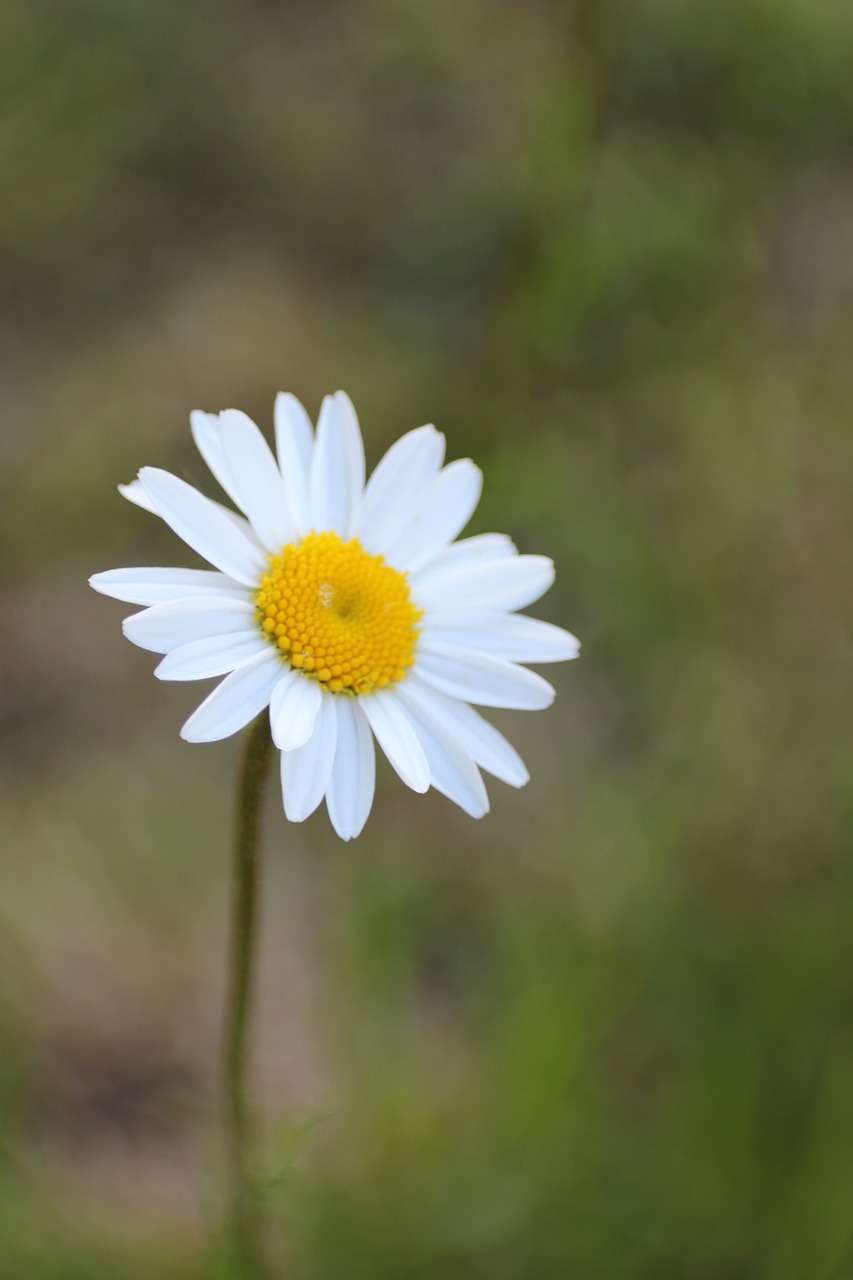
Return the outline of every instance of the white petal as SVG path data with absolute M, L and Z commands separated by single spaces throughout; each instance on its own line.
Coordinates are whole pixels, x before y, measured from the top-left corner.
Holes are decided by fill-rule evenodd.
M 554 579 L 553 562 L 545 556 L 525 555 L 478 565 L 466 565 L 424 575 L 412 588 L 414 597 L 419 607 L 427 611 L 443 612 L 452 608 L 468 608 L 480 611 L 510 611 L 526 607 L 547 591 Z
M 303 746 L 311 738 L 323 695 L 316 681 L 289 669 L 276 686 L 270 702 L 270 718 L 273 740 L 280 750 L 288 752 Z
M 290 821 L 301 822 L 313 813 L 326 793 L 336 753 L 337 739 L 337 696 L 326 692 L 322 697 L 311 738 L 301 748 L 281 753 L 281 777 L 285 814 Z
M 454 542 L 446 547 L 425 567 L 412 575 L 412 582 L 428 581 L 434 573 L 456 570 L 466 565 L 482 565 L 488 562 L 513 558 L 518 554 L 516 546 L 508 536 L 494 532 L 474 536 Z
M 349 488 L 349 514 L 347 536 L 351 538 L 352 516 L 364 492 L 365 482 L 365 459 L 363 439 L 356 411 L 349 396 L 343 390 L 338 390 L 335 394 L 344 454 L 346 458 L 346 469 Z
M 422 682 L 413 673 L 406 682 L 405 688 L 411 702 L 435 715 L 443 722 L 462 748 L 469 753 L 475 762 L 494 776 L 515 787 L 523 786 L 529 779 L 529 774 L 520 756 L 502 734 L 467 703 L 446 696 Z
M 379 691 L 363 697 L 360 702 L 372 730 L 390 763 L 405 784 L 420 794 L 428 790 L 430 775 L 429 766 L 422 747 L 409 719 L 402 711 L 394 693 Z
M 268 705 L 272 690 L 281 673 L 280 662 L 272 646 L 267 646 L 266 651 L 235 670 L 222 681 L 187 720 L 181 731 L 181 736 L 189 742 L 202 742 L 219 740 L 238 732 Z
M 203 679 L 224 675 L 270 648 L 269 642 L 254 627 L 250 629 L 223 636 L 210 636 L 181 645 L 171 650 L 154 671 L 154 675 L 163 680 L 190 680 Z
M 400 536 L 414 509 L 420 505 L 443 460 L 446 439 L 431 424 L 407 433 L 393 444 L 380 461 L 371 476 L 353 518 L 352 530 L 371 554 L 383 554 Z
M 338 724 L 337 746 L 331 776 L 326 794 L 327 807 L 332 825 L 340 837 L 345 840 L 353 839 L 361 832 L 372 805 L 375 783 L 375 753 L 372 735 L 366 718 L 356 698 L 328 695 L 335 698 Z
M 118 485 L 118 490 L 122 496 L 135 505 L 156 515 L 156 510 L 140 481 L 136 479 L 129 483 Z
M 480 705 L 520 709 L 542 709 L 550 705 L 554 697 L 553 687 L 539 675 L 502 659 L 480 654 L 474 650 L 455 649 L 450 653 L 441 654 L 418 652 L 416 667 L 418 675 L 431 686 L 450 696 Z
M 296 532 L 295 526 L 289 515 L 286 489 L 273 454 L 257 425 L 246 414 L 231 408 L 220 415 L 222 452 L 232 481 L 235 501 L 248 517 L 262 544 L 271 551 L 277 551 L 293 540 Z
M 237 523 L 227 515 L 223 509 L 176 476 L 156 468 L 142 468 L 140 478 L 157 511 L 174 532 L 205 559 L 231 577 L 247 585 L 256 585 L 265 565 L 265 559 L 254 540 L 242 531 Z
M 468 610 L 457 610 L 439 614 L 430 614 L 423 628 L 419 642 L 420 650 L 430 652 L 447 651 L 448 647 L 456 646 L 493 654 L 514 662 L 525 663 L 544 663 L 568 660 L 577 657 L 580 647 L 579 641 L 570 633 L 552 624 L 523 615 L 499 613 L 478 613 Z
M 311 519 L 308 495 L 310 469 L 314 443 L 314 430 L 308 414 L 297 398 L 289 393 L 278 393 L 275 404 L 275 432 L 278 463 L 287 495 L 288 507 L 298 535 L 303 536 L 311 530 Z
M 227 635 L 247 630 L 255 615 L 254 606 L 246 600 L 210 596 L 185 598 L 154 605 L 125 619 L 122 625 L 125 636 L 139 647 L 158 653 L 168 653 L 179 646 L 207 637 Z
M 210 506 L 237 530 L 239 534 L 250 542 L 264 558 L 267 554 L 267 550 L 262 545 L 251 525 L 243 515 L 219 502 L 210 499 Z M 149 509 L 156 514 L 161 515 L 152 502 Z
M 322 404 L 317 429 L 317 436 L 312 458 L 309 487 L 312 527 L 318 530 L 333 530 L 345 538 L 349 537 L 351 518 L 363 484 L 364 466 L 363 446 L 357 420 L 349 400 L 326 396 Z
M 444 468 L 434 480 L 421 506 L 412 516 L 399 539 L 387 550 L 386 557 L 388 562 L 401 571 L 414 573 L 427 564 L 456 537 L 468 522 L 479 501 L 482 490 L 482 473 L 470 459 L 461 459 Z
M 222 447 L 221 424 L 220 415 L 195 410 L 190 413 L 191 430 L 195 444 L 212 474 L 226 494 L 238 505 L 239 503 Z
M 212 571 L 177 568 L 142 567 L 117 569 L 96 574 L 89 578 L 89 584 L 100 593 L 132 604 L 151 605 L 181 598 L 202 595 L 230 596 L 236 599 L 247 600 L 247 589 L 223 574 Z
M 438 717 L 420 701 L 412 697 L 409 681 L 398 687 L 397 694 L 403 709 L 409 717 L 425 752 L 430 769 L 430 778 L 433 786 L 473 817 L 480 818 L 488 812 L 489 806 L 488 796 L 482 778 L 472 757 Z

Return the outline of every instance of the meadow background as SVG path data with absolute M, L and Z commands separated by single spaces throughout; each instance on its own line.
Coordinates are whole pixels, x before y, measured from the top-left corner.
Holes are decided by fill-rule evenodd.
M 214 1240 L 218 1205 L 216 1108 L 233 774 L 238 743 L 188 747 L 177 732 L 204 687 L 156 683 L 152 657 L 121 639 L 122 606 L 89 592 L 86 576 L 114 565 L 191 563 L 177 539 L 115 492 L 144 463 L 166 467 L 215 492 L 187 431 L 190 408 L 243 407 L 269 432 L 275 392 L 289 388 L 315 413 L 323 392 L 345 387 L 361 415 L 371 465 L 401 432 L 431 420 L 485 469 L 485 496 L 470 531 L 507 530 L 523 550 L 554 555 L 558 583 L 537 611 L 579 634 L 584 655 L 554 673 L 559 699 L 549 713 L 493 715 L 525 755 L 533 780 L 522 793 L 491 782 L 492 815 L 476 824 L 438 796 L 414 797 L 385 768 L 364 837 L 345 847 L 322 815 L 289 829 L 270 794 L 255 1076 L 265 1139 L 261 1155 L 277 1275 L 300 1280 L 838 1280 L 853 1278 L 853 6 L 834 0 L 334 0 L 320 4 L 225 0 L 4 0 L 0 17 L 0 1254 L 2 1280 L 182 1280 L 226 1274 Z

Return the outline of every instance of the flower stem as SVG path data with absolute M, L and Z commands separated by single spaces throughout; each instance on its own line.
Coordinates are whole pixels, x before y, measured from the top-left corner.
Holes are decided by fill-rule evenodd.
M 246 737 L 238 785 L 233 868 L 233 893 L 229 969 L 229 986 L 223 1084 L 225 1154 L 227 1165 L 228 1215 L 231 1253 L 239 1280 L 255 1280 L 263 1275 L 257 1221 L 248 1168 L 249 1121 L 246 1082 L 247 1050 L 252 1011 L 259 870 L 258 842 L 263 795 L 269 768 L 271 741 L 268 717 L 265 712 L 252 724 Z

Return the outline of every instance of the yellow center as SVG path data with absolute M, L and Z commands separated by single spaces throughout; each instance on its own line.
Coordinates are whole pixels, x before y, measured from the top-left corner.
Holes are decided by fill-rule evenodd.
M 420 613 L 412 601 L 406 576 L 387 564 L 382 556 L 367 554 L 357 538 L 345 543 L 335 532 L 311 533 L 297 544 L 285 546 L 279 554 L 271 555 L 269 568 L 255 596 L 259 626 L 291 666 L 311 676 L 332 692 L 364 694 L 400 681 L 413 663 Z

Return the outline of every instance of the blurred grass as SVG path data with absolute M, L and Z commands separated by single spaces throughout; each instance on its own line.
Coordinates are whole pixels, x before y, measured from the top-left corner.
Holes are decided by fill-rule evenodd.
M 384 773 L 366 836 L 345 851 L 321 817 L 289 830 L 271 799 L 256 1078 L 267 1143 L 262 1156 L 278 1273 L 296 1277 L 595 1280 L 848 1280 L 853 1273 L 853 870 L 853 695 L 851 689 L 853 402 L 853 10 L 829 0 L 589 0 L 585 3 L 208 3 L 7 0 L 0 14 L 0 390 L 0 593 L 0 959 L 0 1274 L 13 1280 L 224 1275 L 209 1237 L 217 1212 L 216 1090 L 233 743 L 204 751 L 182 745 L 175 732 L 199 691 L 153 684 L 148 657 L 122 642 L 117 610 L 85 589 L 87 573 L 121 563 L 179 563 L 175 539 L 115 496 L 115 484 L 152 462 L 207 484 L 185 427 L 189 408 L 240 405 L 268 426 L 275 391 L 292 388 L 314 410 L 325 390 L 346 386 L 361 414 L 371 461 L 402 431 L 431 418 L 485 468 L 487 492 L 472 527 L 507 529 L 525 550 L 555 555 L 558 583 L 540 610 L 583 637 L 582 661 L 556 674 L 560 698 L 548 716 L 496 716 L 529 761 L 533 781 L 520 795 L 492 784 L 493 814 L 474 825 L 438 797 L 414 798 Z

